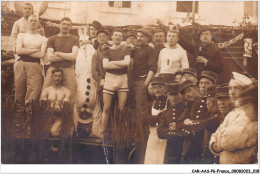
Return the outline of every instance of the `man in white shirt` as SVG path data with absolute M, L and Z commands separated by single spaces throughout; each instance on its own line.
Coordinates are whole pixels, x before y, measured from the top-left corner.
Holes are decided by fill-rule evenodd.
M 161 50 L 159 56 L 157 70 L 157 75 L 161 76 L 162 77 L 167 81 L 171 81 L 175 79 L 175 73 L 186 68 L 189 68 L 189 65 L 187 55 L 185 50 L 178 44 L 177 43 L 179 38 L 179 34 L 177 30 L 172 29 L 167 32 L 167 39 L 168 47 Z

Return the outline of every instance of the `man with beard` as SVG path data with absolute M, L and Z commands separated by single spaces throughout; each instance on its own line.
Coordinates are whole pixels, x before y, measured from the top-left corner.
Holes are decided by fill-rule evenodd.
M 159 77 L 154 77 L 151 83 L 156 99 L 148 104 L 149 105 L 145 106 L 146 111 L 144 112 L 143 119 L 144 124 L 149 126 L 150 133 L 148 138 L 144 164 L 163 164 L 164 162 L 164 157 L 167 140 L 160 140 L 158 137 L 157 132 L 157 128 L 159 119 L 158 114 L 166 110 L 167 105 L 167 101 L 165 83 L 163 78 Z
M 57 137 L 60 135 L 61 127 L 63 120 L 63 118 L 61 116 L 61 112 L 63 105 L 63 103 L 71 101 L 70 100 L 70 94 L 71 96 L 70 90 L 62 85 L 63 77 L 63 73 L 62 69 L 53 69 L 51 73 L 52 73 L 52 85 L 44 89 L 42 92 L 40 100 L 43 101 L 50 101 L 51 103 L 51 107 L 55 108 L 54 109 L 53 118 L 51 128 L 51 136 L 53 137 Z M 52 151 L 57 151 L 59 150 L 57 142 L 52 145 Z
M 144 107 L 143 106 L 147 105 L 148 99 L 147 94 L 148 96 L 147 88 L 153 77 L 157 69 L 157 59 L 155 50 L 150 46 L 149 47 L 148 42 L 151 37 L 150 31 L 143 29 L 139 30 L 138 29 L 137 38 L 137 42 L 138 48 L 133 51 L 133 68 L 132 77 L 133 89 L 133 93 L 135 100 L 135 108 L 139 111 L 144 111 Z
M 217 76 L 217 74 L 213 72 L 209 71 L 202 71 L 200 76 L 199 85 L 200 92 L 203 97 L 207 97 L 207 89 L 212 86 L 216 84 Z
M 179 37 L 179 32 L 176 30 L 171 29 L 167 33 L 167 40 L 168 46 L 167 48 L 163 48 L 160 52 L 157 67 L 157 74 L 165 79 L 166 82 L 171 81 L 175 79 L 175 73 L 186 68 L 189 68 L 189 65 L 187 55 L 185 50 L 178 44 L 177 44 Z
M 180 118 L 177 122 L 177 129 L 181 129 L 184 134 L 185 137 L 183 145 L 183 149 L 182 153 L 183 157 L 183 163 L 193 164 L 197 164 L 201 163 L 202 150 L 202 146 L 204 137 L 204 129 L 201 129 L 200 126 L 201 122 L 204 122 L 204 120 L 208 119 L 210 114 L 209 113 L 206 104 L 206 100 L 201 95 L 196 84 L 190 81 L 186 80 L 181 85 L 181 92 L 188 103 L 186 109 L 180 117 Z
M 43 89 L 51 85 L 52 70 L 57 68 L 61 68 L 63 71 L 63 75 L 64 79 L 63 81 L 63 85 L 70 90 L 71 94 L 71 102 L 74 103 L 74 99 L 76 92 L 77 86 L 74 67 L 75 67 L 75 61 L 77 56 L 78 50 L 79 42 L 77 37 L 70 34 L 70 31 L 72 27 L 72 22 L 70 18 L 66 17 L 65 17 L 61 19 L 60 26 L 60 33 L 57 35 L 51 36 L 48 40 L 47 48 L 48 59 L 51 63 L 49 68 L 48 69 L 45 80 L 43 85 Z
M 181 99 L 181 95 L 179 92 L 179 84 L 176 80 L 171 82 L 167 83 L 167 97 L 170 104 L 169 108 L 167 105 L 167 110 L 159 114 L 159 124 L 157 129 L 158 137 L 161 139 L 168 139 L 167 144 L 164 161 L 165 164 L 179 164 L 181 161 L 181 157 L 183 138 L 180 131 L 176 129 L 176 123 L 179 118 L 185 109 L 186 108 Z

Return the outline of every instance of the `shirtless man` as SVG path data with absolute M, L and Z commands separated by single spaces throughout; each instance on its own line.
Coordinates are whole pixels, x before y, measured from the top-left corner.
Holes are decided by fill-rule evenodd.
M 51 103 L 51 107 L 55 108 L 54 109 L 54 117 L 52 121 L 51 132 L 51 136 L 54 137 L 58 137 L 60 134 L 62 122 L 61 114 L 62 107 L 64 102 L 69 102 L 71 93 L 69 89 L 63 86 L 62 85 L 63 77 L 63 73 L 62 69 L 53 69 L 52 72 L 52 85 L 46 88 L 42 91 L 41 97 L 41 101 L 50 101 Z M 54 151 L 58 151 L 59 149 L 57 146 L 59 145 L 54 143 L 53 142 L 52 149 Z
M 63 73 L 62 69 L 53 69 L 52 72 L 52 78 L 53 84 L 43 90 L 41 96 L 41 100 L 47 101 L 51 101 L 52 103 L 53 108 L 54 106 L 55 111 L 60 112 L 61 110 L 61 106 L 63 102 L 69 102 L 70 98 L 70 90 L 62 85 L 63 77 Z
M 46 51 L 47 43 L 47 39 L 43 36 L 38 33 L 38 28 L 40 24 L 39 21 L 39 17 L 36 15 L 31 15 L 28 19 L 28 23 L 29 31 L 26 33 L 19 33 L 17 39 L 16 49 L 17 53 L 20 57 L 17 64 L 16 68 L 14 72 L 15 76 L 15 85 L 16 83 L 15 92 L 15 98 L 16 106 L 15 110 L 16 114 L 16 127 L 18 128 L 23 120 L 26 114 L 26 109 L 25 105 L 31 101 L 35 101 L 39 98 L 42 86 L 42 71 L 40 63 L 40 59 L 44 58 Z

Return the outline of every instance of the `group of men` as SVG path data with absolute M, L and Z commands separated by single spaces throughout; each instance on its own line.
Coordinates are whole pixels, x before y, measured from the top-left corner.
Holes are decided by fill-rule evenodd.
M 235 102 L 238 98 L 242 89 L 253 81 L 240 74 L 234 73 L 234 79 L 230 80 L 229 84 L 222 84 L 217 86 L 217 74 L 222 73 L 223 63 L 218 47 L 212 42 L 212 33 L 210 28 L 202 28 L 199 34 L 201 43 L 195 46 L 185 43 L 177 29 L 171 29 L 166 33 L 162 30 L 157 30 L 152 34 L 146 29 L 125 33 L 116 27 L 111 34 L 111 42 L 109 41 L 110 33 L 102 28 L 100 22 L 94 21 L 89 28 L 89 40 L 80 40 L 69 33 L 72 28 L 72 20 L 66 16 L 60 20 L 60 30 L 59 34 L 46 38 L 38 32 L 40 27 L 39 17 L 33 14 L 33 6 L 26 2 L 23 9 L 24 17 L 15 23 L 12 33 L 12 37 L 19 32 L 16 41 L 16 52 L 19 58 L 15 66 L 16 127 L 21 127 L 21 121 L 26 115 L 26 105 L 32 101 L 43 100 L 52 102 L 56 111 L 60 111 L 64 102 L 74 103 L 77 86 L 75 74 L 75 63 L 79 47 L 85 44 L 92 44 L 96 50 L 93 55 L 91 68 L 93 77 L 99 86 L 97 93 L 102 100 L 102 113 L 100 126 L 102 133 L 106 133 L 113 95 L 117 93 L 119 110 L 123 111 L 126 104 L 129 91 L 133 93 L 135 109 L 140 112 L 144 125 L 149 125 L 150 133 L 147 144 L 144 163 L 155 164 L 167 163 L 171 164 L 184 163 L 217 163 L 218 159 L 209 151 L 209 143 L 211 135 L 223 121 L 225 117 L 234 107 Z M 50 64 L 42 86 L 43 75 L 40 60 L 44 58 L 46 53 Z M 58 136 L 58 131 L 62 123 L 61 119 L 56 119 L 52 131 L 52 136 Z M 188 58 L 186 50 L 191 54 L 193 58 Z M 246 83 L 240 78 L 246 78 L 250 83 Z M 151 94 L 155 96 L 155 100 L 151 100 Z

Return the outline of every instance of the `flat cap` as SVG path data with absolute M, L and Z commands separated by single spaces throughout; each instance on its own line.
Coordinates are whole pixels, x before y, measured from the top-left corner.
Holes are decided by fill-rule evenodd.
M 208 31 L 212 32 L 212 28 L 211 28 L 207 26 L 201 26 L 198 31 L 199 36 L 203 31 Z
M 216 83 L 217 79 L 217 74 L 211 71 L 202 71 L 200 76 L 200 80 L 202 78 L 207 78 L 211 80 L 215 83 Z
M 177 94 L 180 92 L 180 84 L 176 81 L 171 81 L 166 84 L 167 88 L 167 90 L 168 94 L 172 95 Z
M 215 96 L 216 98 L 229 97 L 229 90 L 228 83 L 224 83 L 226 84 L 218 85 L 216 88 L 216 95 Z
M 127 32 L 126 36 L 127 38 L 131 36 L 133 36 L 137 38 L 136 34 L 133 32 Z
M 208 88 L 207 89 L 207 97 L 215 97 L 216 93 L 216 85 L 214 85 Z
M 180 88 L 180 93 L 183 93 L 185 89 L 192 86 L 196 86 L 196 84 L 189 80 L 185 80 L 185 81 L 181 83 Z
M 140 32 L 147 36 L 147 37 L 152 38 L 152 35 L 150 31 L 146 29 L 139 29 L 138 32 Z
M 253 81 L 251 79 L 244 75 L 240 74 L 236 72 L 232 72 L 234 80 L 241 86 L 244 87 L 249 85 L 253 83 Z
M 161 77 L 154 77 L 151 82 L 151 85 L 160 84 L 166 85 L 166 84 L 163 78 Z
M 100 33 L 104 33 L 108 36 L 109 36 L 109 32 L 107 30 L 101 29 L 97 31 L 97 37 Z
M 101 23 L 95 20 L 89 25 L 93 26 L 98 29 L 98 30 L 102 28 L 102 27 Z
M 196 69 L 192 68 L 186 68 L 182 70 L 182 75 L 186 73 L 187 73 L 191 74 L 197 78 L 197 73 Z

